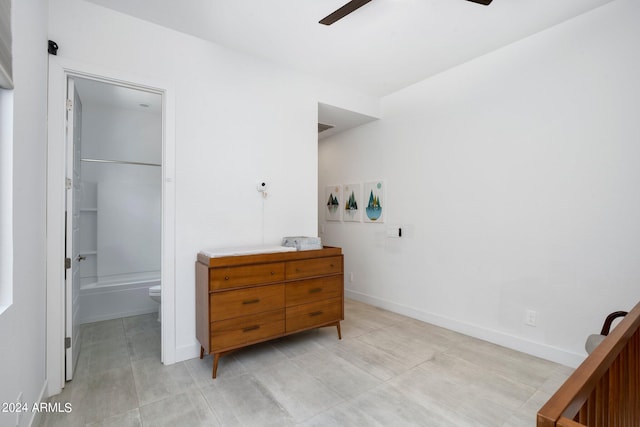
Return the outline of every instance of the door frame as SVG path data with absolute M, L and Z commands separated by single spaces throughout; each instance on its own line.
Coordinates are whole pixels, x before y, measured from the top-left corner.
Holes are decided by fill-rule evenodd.
M 46 264 L 47 268 L 46 279 L 46 352 L 47 396 L 58 394 L 65 385 L 65 283 L 64 278 L 65 236 L 64 215 L 65 209 L 66 147 L 66 117 L 67 77 L 78 77 L 154 92 L 161 95 L 163 100 L 162 113 L 162 210 L 161 275 L 162 291 L 161 361 L 168 365 L 176 362 L 175 274 L 175 132 L 175 90 L 169 82 L 132 75 L 121 71 L 109 70 L 102 66 L 80 63 L 49 54 L 48 119 L 47 175 L 47 208 L 46 219 L 47 233 Z

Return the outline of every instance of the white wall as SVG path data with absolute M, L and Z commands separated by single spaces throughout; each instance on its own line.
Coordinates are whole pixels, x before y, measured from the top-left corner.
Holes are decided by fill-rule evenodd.
M 205 247 L 277 242 L 285 235 L 315 235 L 317 227 L 317 106 L 320 90 L 330 99 L 332 94 L 339 94 L 339 102 L 323 101 L 338 106 L 369 106 L 363 114 L 376 109 L 373 100 L 315 82 L 306 77 L 192 37 L 148 23 L 78 0 L 57 0 L 50 3 L 50 37 L 60 45 L 59 56 L 140 76 L 169 81 L 175 86 L 176 199 L 176 343 L 178 360 L 196 356 L 199 346 L 195 340 L 194 263 L 198 250 Z M 265 202 L 263 219 L 263 201 L 254 187 L 260 179 L 270 183 L 269 197 Z
M 0 402 L 15 402 L 19 394 L 23 392 L 23 401 L 31 405 L 41 397 L 45 384 L 45 265 L 46 137 L 47 33 L 47 2 L 37 0 L 13 1 L 13 71 L 15 87 L 14 93 L 13 202 L 13 304 L 0 317 L 0 339 L 2 343 L 0 353 Z M 16 414 L 0 413 L 0 425 L 16 425 Z M 27 426 L 33 416 L 29 413 L 21 417 L 20 426 Z
M 83 100 L 82 147 L 82 158 L 123 160 L 137 162 L 162 164 L 162 114 L 140 108 L 125 108 L 98 104 L 89 97 L 88 101 Z M 161 95 L 155 95 L 158 99 L 153 102 L 161 103 Z M 82 88 L 79 93 L 82 100 Z
M 583 360 L 586 335 L 598 332 L 607 313 L 632 307 L 640 298 L 640 201 L 638 197 L 640 141 L 640 51 L 635 44 L 640 38 L 640 4 L 631 0 L 619 0 L 556 27 L 424 81 L 383 99 L 382 119 L 319 143 L 319 186 L 385 179 L 387 188 L 386 224 L 403 224 L 406 238 L 384 238 L 385 224 L 324 223 L 324 242 L 345 247 L 345 273 L 353 272 L 355 281 L 346 283 L 350 295 L 407 314 L 573 366 Z M 537 310 L 537 328 L 523 324 L 525 309 Z

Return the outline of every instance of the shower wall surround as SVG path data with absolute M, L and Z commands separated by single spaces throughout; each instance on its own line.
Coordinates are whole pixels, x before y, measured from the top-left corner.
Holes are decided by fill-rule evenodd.
M 157 304 L 148 297 L 148 288 L 160 283 L 161 249 L 162 116 L 138 109 L 122 109 L 83 101 L 82 155 L 81 170 L 82 187 L 80 198 L 81 213 L 80 226 L 81 255 L 85 258 L 81 264 L 80 321 L 84 323 L 151 312 L 157 309 Z

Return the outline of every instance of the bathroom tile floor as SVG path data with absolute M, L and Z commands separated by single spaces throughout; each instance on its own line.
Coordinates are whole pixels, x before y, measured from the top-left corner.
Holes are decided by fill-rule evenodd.
M 343 339 L 338 341 L 335 327 L 306 332 L 246 348 L 221 358 L 216 380 L 211 379 L 211 357 L 196 358 L 165 367 L 160 361 L 160 327 L 155 314 L 138 316 L 83 325 L 81 352 L 74 380 L 68 383 L 62 393 L 51 398 L 52 402 L 72 403 L 72 412 L 65 414 L 49 414 L 38 423 L 43 427 L 58 426 L 312 426 L 535 426 L 536 412 L 573 370 L 566 367 L 351 300 L 346 300 L 342 329 Z

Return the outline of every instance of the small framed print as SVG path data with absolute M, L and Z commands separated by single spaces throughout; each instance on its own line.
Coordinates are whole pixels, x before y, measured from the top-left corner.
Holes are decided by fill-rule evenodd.
M 385 188 L 384 181 L 374 181 L 372 182 L 363 183 L 363 202 L 365 203 L 364 208 L 364 221 L 369 222 L 384 223 L 384 215 L 386 203 L 385 196 Z
M 327 186 L 325 189 L 325 220 L 330 221 L 341 221 L 342 205 L 342 191 L 341 185 L 336 185 L 334 186 Z
M 360 222 L 362 214 L 361 193 L 361 184 L 347 184 L 343 186 L 343 196 L 344 200 L 343 207 L 343 220 L 346 222 Z

